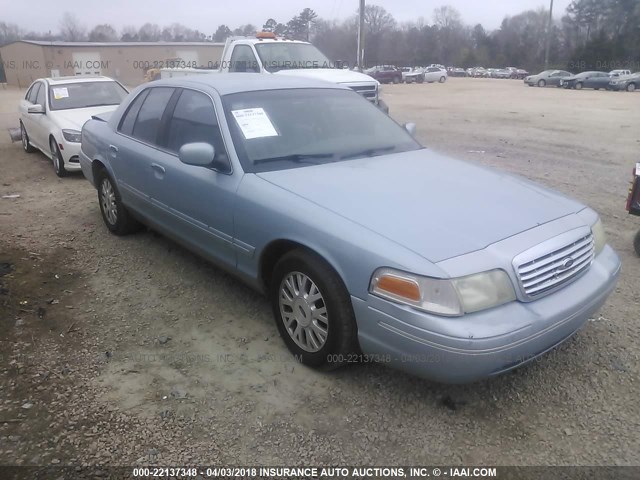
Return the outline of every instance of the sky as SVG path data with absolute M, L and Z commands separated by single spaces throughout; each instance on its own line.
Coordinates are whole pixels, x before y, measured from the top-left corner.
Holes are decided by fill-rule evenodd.
M 72 12 L 89 29 L 98 23 L 110 23 L 119 30 L 126 25 L 140 26 L 147 22 L 156 23 L 162 26 L 177 22 L 207 34 L 213 33 L 221 23 L 233 28 L 249 23 L 260 27 L 270 17 L 284 24 L 306 7 L 313 8 L 323 19 L 343 19 L 356 13 L 359 0 L 227 0 L 100 0 L 45 0 L 15 1 L 6 0 L 0 12 L 0 21 L 15 23 L 27 30 L 46 32 L 50 30 L 54 33 L 58 30 L 63 12 Z M 465 23 L 474 25 L 480 23 L 487 29 L 497 29 L 505 16 L 518 14 L 526 10 L 549 6 L 549 0 L 367 0 L 367 4 L 381 5 L 400 22 L 418 20 L 421 16 L 427 24 L 431 23 L 433 10 L 441 5 L 451 5 L 461 13 Z M 571 0 L 554 0 L 554 16 L 560 19 Z

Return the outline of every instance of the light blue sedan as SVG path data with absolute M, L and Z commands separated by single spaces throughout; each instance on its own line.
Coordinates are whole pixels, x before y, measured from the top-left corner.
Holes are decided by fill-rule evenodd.
M 603 227 L 596 212 L 574 200 L 523 179 L 440 155 L 422 147 L 412 136 L 413 125 L 404 128 L 348 88 L 307 79 L 243 74 L 212 74 L 152 82 L 136 88 L 113 114 L 94 117 L 82 129 L 81 165 L 85 176 L 97 188 L 100 208 L 107 228 L 118 236 L 134 231 L 143 223 L 177 241 L 269 296 L 279 333 L 292 353 L 306 365 L 327 369 L 353 362 L 377 361 L 439 382 L 468 382 L 505 372 L 529 361 L 569 339 L 599 309 L 615 285 L 620 268 L 619 258 L 606 241 Z

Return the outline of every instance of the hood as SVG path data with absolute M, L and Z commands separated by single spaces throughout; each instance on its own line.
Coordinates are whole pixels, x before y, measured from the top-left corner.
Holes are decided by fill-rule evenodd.
M 525 179 L 442 156 L 431 151 L 423 150 L 258 174 L 263 179 L 310 201 L 385 237 L 435 263 L 447 259 L 482 249 L 496 242 L 583 209 L 583 205 Z
M 92 116 L 114 111 L 119 105 L 109 105 L 111 106 L 106 106 L 83 108 L 51 111 L 51 114 L 58 126 L 62 129 L 72 129 L 80 131 L 86 121 L 90 120 Z
M 284 75 L 315 79 L 327 81 L 333 83 L 379 83 L 375 79 L 368 75 L 359 72 L 343 69 L 317 68 L 319 69 L 301 69 L 281 70 L 274 73 L 277 75 Z

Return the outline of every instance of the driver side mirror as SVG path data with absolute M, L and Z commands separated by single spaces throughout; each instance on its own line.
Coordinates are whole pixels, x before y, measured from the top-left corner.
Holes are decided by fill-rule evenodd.
M 415 136 L 417 128 L 416 124 L 412 122 L 410 122 L 404 124 L 404 127 L 408 133 L 412 136 Z
M 27 113 L 32 114 L 45 114 L 45 109 L 42 105 L 38 104 L 34 104 L 34 105 L 29 106 L 27 110 Z
M 215 156 L 215 150 L 213 146 L 208 143 L 200 142 L 189 143 L 182 146 L 179 151 L 178 155 L 181 162 L 188 165 L 207 167 L 213 164 Z

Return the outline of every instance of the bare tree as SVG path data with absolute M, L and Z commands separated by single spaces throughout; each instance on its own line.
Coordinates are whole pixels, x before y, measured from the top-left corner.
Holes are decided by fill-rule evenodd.
M 454 7 L 448 6 L 442 6 L 435 9 L 433 15 L 434 21 L 434 25 L 442 29 L 454 29 L 458 28 L 462 26 L 462 19 L 460 13 Z
M 383 7 L 371 4 L 365 6 L 365 24 L 367 28 L 367 33 L 374 35 L 382 33 L 385 31 L 395 28 L 396 22 L 392 15 L 386 11 Z
M 86 39 L 86 29 L 77 18 L 73 13 L 65 12 L 62 18 L 60 25 L 61 34 L 63 39 L 67 41 L 81 41 Z
M 90 31 L 89 36 L 89 41 L 94 42 L 113 42 L 118 41 L 118 36 L 116 31 L 112 25 L 106 24 L 101 24 L 96 26 Z
M 138 37 L 139 41 L 148 42 L 155 42 L 161 40 L 162 32 L 160 28 L 157 24 L 146 23 L 138 30 Z
M 2 45 L 13 42 L 21 38 L 22 34 L 21 29 L 15 24 L 10 23 L 0 22 L 0 45 Z

